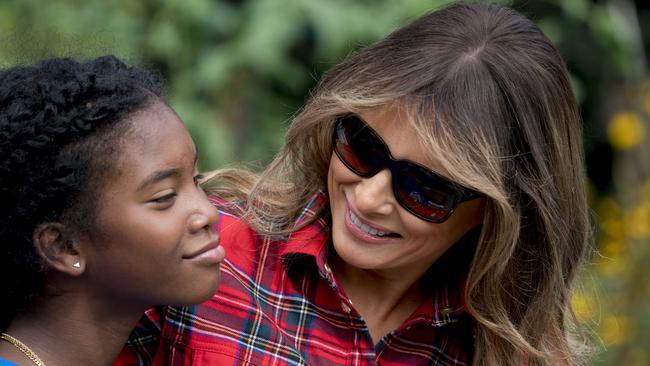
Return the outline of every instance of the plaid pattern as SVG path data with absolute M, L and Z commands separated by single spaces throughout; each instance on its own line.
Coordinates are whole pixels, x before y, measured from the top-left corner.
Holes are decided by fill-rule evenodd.
M 445 262 L 445 266 L 431 271 L 431 297 L 414 312 L 399 328 L 386 335 L 378 344 L 374 344 L 363 320 L 339 287 L 327 264 L 329 246 L 326 223 L 321 220 L 293 233 L 289 238 L 273 240 L 261 238 L 239 219 L 221 211 L 219 227 L 222 245 L 226 248 L 227 258 L 221 267 L 222 281 L 218 292 L 211 299 L 197 306 L 176 308 L 172 307 L 150 309 L 133 333 L 126 347 L 115 364 L 120 365 L 337 365 L 463 365 L 471 363 L 473 346 L 473 322 L 465 311 L 463 292 L 465 267 L 446 254 L 437 262 Z M 298 223 L 309 217 L 326 203 L 324 195 L 320 194 L 305 209 Z M 213 197 L 213 202 L 218 206 L 224 202 Z M 472 257 L 465 251 L 461 257 Z

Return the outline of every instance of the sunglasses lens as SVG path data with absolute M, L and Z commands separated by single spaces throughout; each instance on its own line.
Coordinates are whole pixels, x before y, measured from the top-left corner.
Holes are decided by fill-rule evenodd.
M 440 223 L 447 219 L 457 204 L 463 200 L 463 196 L 470 197 L 451 182 L 424 167 L 406 160 L 395 160 L 391 157 L 388 149 L 379 136 L 359 118 L 354 116 L 340 118 L 335 125 L 334 146 L 336 153 L 346 166 L 356 174 L 363 177 L 372 176 L 384 168 L 388 167 L 393 175 L 393 190 L 397 200 L 404 208 L 418 217 L 429 222 Z
M 343 120 L 337 124 L 335 148 L 338 155 L 351 170 L 360 175 L 370 175 L 381 169 L 384 161 L 385 154 L 385 150 L 381 142 L 376 138 L 371 130 L 362 122 L 355 118 L 351 117 Z
M 398 170 L 396 182 L 397 188 L 395 189 L 397 198 L 403 206 L 416 215 L 428 221 L 435 222 L 444 221 L 455 204 L 454 199 L 456 195 L 446 184 L 422 169 L 414 166 L 408 166 Z

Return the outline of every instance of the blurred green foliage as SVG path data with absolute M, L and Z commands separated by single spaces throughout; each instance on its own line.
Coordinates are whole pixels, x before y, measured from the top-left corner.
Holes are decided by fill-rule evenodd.
M 150 67 L 162 73 L 168 80 L 170 102 L 187 124 L 202 152 L 202 168 L 211 169 L 238 161 L 252 162 L 259 166 L 268 161 L 280 145 L 286 123 L 300 106 L 319 75 L 354 49 L 378 39 L 409 19 L 442 2 L 419 0 L 391 1 L 301 0 L 222 1 L 204 0 L 134 1 L 130 0 L 102 1 L 60 1 L 8 0 L 0 3 L 0 65 L 5 66 L 52 56 L 66 55 L 84 57 L 113 53 L 134 63 Z
M 240 163 L 259 168 L 281 147 L 283 131 L 322 73 L 352 51 L 382 37 L 414 17 L 448 2 L 444 0 L 229 0 L 0 0 L 0 67 L 5 67 L 53 56 L 92 57 L 110 53 L 136 64 L 154 69 L 167 79 L 169 102 L 186 123 L 199 148 L 202 170 Z M 650 85 L 647 79 L 647 51 L 650 38 L 650 8 L 639 1 L 546 0 L 542 1 L 499 1 L 521 11 L 537 22 L 560 50 L 567 63 L 585 122 L 585 144 L 596 237 L 594 253 L 574 301 L 579 316 L 593 331 L 594 341 L 600 352 L 593 365 L 650 365 L 650 287 L 646 282 L 650 274 Z

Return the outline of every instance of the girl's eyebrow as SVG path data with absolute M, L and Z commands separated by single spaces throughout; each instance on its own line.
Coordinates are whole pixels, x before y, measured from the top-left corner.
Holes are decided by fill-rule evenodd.
M 135 191 L 140 191 L 151 185 L 168 178 L 182 175 L 181 174 L 181 169 L 177 167 L 173 168 L 155 171 L 146 178 L 143 181 L 138 187 Z
M 144 179 L 142 183 L 138 187 L 135 191 L 140 191 L 151 185 L 152 185 L 160 181 L 171 177 L 180 176 L 182 169 L 178 167 L 172 167 L 172 168 L 160 170 L 154 172 Z M 196 166 L 198 159 L 198 150 L 195 146 L 195 152 L 193 162 L 193 166 Z

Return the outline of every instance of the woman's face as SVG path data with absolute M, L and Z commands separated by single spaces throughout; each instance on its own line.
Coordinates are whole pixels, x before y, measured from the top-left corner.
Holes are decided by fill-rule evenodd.
M 100 298 L 108 298 L 112 301 L 147 306 L 163 304 L 190 304 L 202 301 L 211 296 L 217 288 L 219 280 L 219 265 L 225 254 L 214 229 L 218 216 L 216 209 L 211 205 L 202 189 L 197 185 L 196 148 L 184 125 L 173 111 L 161 102 L 157 102 L 131 117 L 131 125 L 121 143 L 119 157 L 115 164 L 115 173 L 103 184 L 97 207 L 97 223 L 99 234 L 91 235 L 83 249 L 85 268 L 83 275 L 90 287 Z
M 410 272 L 417 276 L 422 274 L 444 253 L 470 229 L 482 222 L 484 211 L 484 199 L 477 199 L 461 203 L 447 221 L 440 223 L 431 223 L 418 218 L 399 205 L 394 196 L 391 186 L 391 174 L 388 169 L 384 169 L 372 177 L 363 178 L 350 171 L 341 161 L 334 152 L 331 158 L 328 176 L 328 188 L 332 213 L 333 237 L 333 246 L 337 254 L 344 264 L 359 269 L 375 271 L 403 276 Z M 443 176 L 447 176 L 439 166 L 426 160 L 423 148 L 418 142 L 419 137 L 407 121 L 398 112 L 398 107 L 385 107 L 359 115 L 362 119 L 382 137 L 395 159 L 407 159 L 425 166 Z M 377 231 L 390 232 L 391 235 L 376 236 Z

